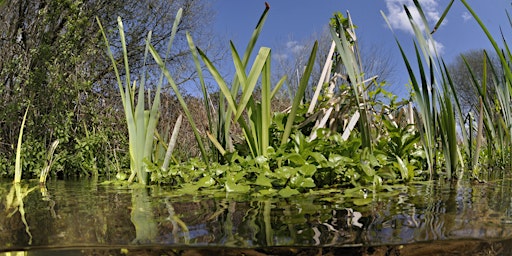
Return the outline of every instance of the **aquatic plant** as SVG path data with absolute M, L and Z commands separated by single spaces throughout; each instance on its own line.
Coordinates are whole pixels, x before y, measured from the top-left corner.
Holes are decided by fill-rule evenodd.
M 267 5 L 261 16 L 244 53 L 242 59 L 232 41 L 230 45 L 232 57 L 235 67 L 236 75 L 230 85 L 222 78 L 218 70 L 202 50 L 196 47 L 190 37 L 188 37 L 190 46 L 201 80 L 204 81 L 198 57 L 199 55 L 217 83 L 221 92 L 219 100 L 217 126 L 211 126 L 208 135 L 213 144 L 222 155 L 233 153 L 235 149 L 232 141 L 231 130 L 232 123 L 238 123 L 242 129 L 246 144 L 253 158 L 262 156 L 267 157 L 267 151 L 269 147 L 275 147 L 280 145 L 271 145 L 272 136 L 270 129 L 274 113 L 271 104 L 272 100 L 283 84 L 286 77 L 281 78 L 274 87 L 271 83 L 271 49 L 264 46 L 260 49 L 247 75 L 246 71 L 249 67 L 248 62 L 267 16 L 269 6 Z M 293 101 L 284 130 L 279 140 L 282 145 L 286 143 L 290 136 L 296 115 L 310 77 L 316 53 L 317 43 L 313 48 L 307 65 L 304 74 L 301 79 L 299 89 Z M 208 93 L 202 81 L 202 85 L 205 108 L 209 110 Z M 261 101 L 255 98 L 255 91 L 260 78 Z M 211 113 L 208 113 L 210 125 L 213 125 Z
M 414 46 L 416 61 L 420 78 L 417 78 L 411 64 L 400 43 L 396 38 L 396 40 L 406 67 L 408 71 L 411 84 L 413 90 L 412 97 L 415 103 L 417 111 L 420 117 L 416 125 L 421 136 L 430 174 L 430 179 L 434 178 L 434 173 L 437 169 L 437 164 L 443 165 L 438 160 L 437 154 L 441 152 L 447 178 L 452 179 L 452 174 L 454 174 L 463 163 L 457 139 L 457 120 L 455 117 L 455 111 L 458 115 L 459 125 L 463 124 L 463 120 L 458 101 L 457 96 L 453 89 L 453 85 L 446 67 L 432 44 L 434 41 L 426 18 L 419 2 L 415 0 L 414 4 L 420 15 L 420 25 L 413 18 L 408 8 L 404 6 L 407 15 L 414 32 L 416 39 Z M 388 26 L 391 27 L 385 15 L 383 14 L 384 19 L 388 22 Z M 466 142 L 466 135 L 462 134 Z M 446 11 L 442 17 L 446 16 Z M 440 145 L 442 149 L 437 146 Z
M 510 87 L 512 80 L 512 72 L 510 66 L 510 61 L 512 58 L 512 54 L 504 35 L 502 35 L 502 39 L 503 49 L 499 47 L 497 42 L 477 14 L 465 0 L 461 0 L 468 11 L 477 22 L 488 39 L 499 59 L 501 65 L 498 67 L 494 66 L 488 57 L 486 52 L 483 60 L 484 68 L 487 68 L 486 62 L 489 62 L 490 72 L 485 69 L 484 76 L 490 75 L 496 85 L 496 93 L 492 94 L 488 92 L 488 87 L 486 83 L 487 78 L 480 81 L 476 80 L 474 75 L 472 74 L 473 83 L 481 98 L 482 106 L 479 114 L 483 116 L 483 122 L 485 127 L 487 143 L 487 151 L 494 153 L 489 154 L 490 165 L 494 165 L 498 164 L 510 167 L 512 163 L 510 159 L 512 140 L 512 90 Z M 468 64 L 468 69 L 471 73 L 472 71 Z M 510 22 L 510 17 L 507 12 L 507 15 Z
M 46 183 L 47 178 L 52 165 L 54 161 L 54 153 L 59 143 L 59 141 L 58 139 L 54 141 L 49 148 L 47 154 L 47 156 L 44 167 L 42 168 L 39 181 L 41 185 L 42 184 Z
M 28 106 L 23 117 L 22 123 L 20 129 L 18 139 L 16 153 L 15 168 L 14 183 L 19 183 L 21 182 L 22 170 L 22 164 L 21 160 L 22 154 L 21 155 L 22 142 L 23 132 L 27 115 L 29 108 Z
M 163 82 L 163 74 L 161 75 L 159 83 L 157 85 L 153 102 L 149 102 L 150 110 L 145 110 L 146 62 L 149 50 L 153 53 L 154 49 L 150 46 L 151 36 L 151 32 L 149 32 L 146 41 L 146 47 L 144 57 L 144 69 L 138 89 L 137 100 L 135 97 L 135 91 L 137 87 L 137 82 L 131 80 L 126 42 L 124 32 L 124 27 L 120 16 L 118 19 L 118 25 L 122 49 L 125 72 L 125 80 L 124 85 L 121 79 L 120 73 L 117 68 L 117 63 L 114 57 L 104 30 L 98 18 L 97 21 L 108 49 L 108 53 L 113 65 L 122 101 L 129 133 L 129 141 L 131 174 L 128 180 L 130 183 L 136 176 L 139 183 L 143 184 L 147 184 L 149 180 L 148 170 L 145 165 L 144 161 L 152 160 L 154 137 L 156 130 L 159 117 L 160 95 Z M 168 47 L 169 52 L 181 17 L 182 10 L 180 9 L 177 14 L 173 26 L 171 36 Z

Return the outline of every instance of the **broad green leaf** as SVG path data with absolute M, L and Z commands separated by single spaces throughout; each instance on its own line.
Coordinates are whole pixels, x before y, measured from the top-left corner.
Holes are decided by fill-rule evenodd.
M 198 192 L 199 188 L 201 187 L 195 184 L 185 184 L 176 192 L 186 194 L 195 194 Z
M 204 187 L 205 188 L 210 187 L 215 184 L 215 180 L 211 177 L 207 175 L 208 176 L 206 176 L 202 178 L 198 181 L 197 181 L 196 185 L 200 187 Z
M 294 189 L 291 188 L 287 186 L 288 187 L 286 187 L 282 189 L 278 192 L 280 196 L 285 197 L 290 197 L 294 195 L 300 194 L 300 192 L 298 190 Z
M 315 165 L 307 164 L 300 167 L 298 167 L 299 172 L 305 176 L 306 177 L 312 177 L 315 173 L 317 169 Z
M 287 166 L 283 166 L 283 167 L 278 168 L 274 171 L 277 177 L 283 179 L 288 179 L 297 173 L 297 169 L 292 167 Z
M 316 187 L 316 185 L 313 179 L 309 177 L 297 176 L 290 178 L 290 181 L 293 186 L 293 187 L 300 188 L 312 188 Z
M 284 156 L 284 160 L 288 160 L 297 165 L 301 166 L 305 164 L 305 160 L 300 154 L 296 153 L 291 153 Z
M 257 178 L 255 184 L 261 186 L 268 187 L 272 187 L 272 179 L 268 178 L 265 174 L 261 173 L 260 173 Z
M 402 159 L 400 157 L 396 156 L 397 162 L 394 163 L 394 164 L 399 170 L 401 174 L 403 180 L 409 180 L 409 171 L 406 165 Z
M 225 186 L 226 192 L 233 193 L 246 193 L 250 191 L 251 187 L 248 185 L 238 184 L 233 181 L 228 180 L 227 182 L 226 180 Z
M 353 200 L 354 205 L 358 206 L 362 206 L 371 204 L 373 200 L 372 198 L 358 198 Z

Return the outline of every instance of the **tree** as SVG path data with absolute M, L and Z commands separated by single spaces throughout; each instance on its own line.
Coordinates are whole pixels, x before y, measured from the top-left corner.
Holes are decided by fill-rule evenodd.
M 492 97 L 487 97 L 483 100 L 491 99 L 494 94 L 497 83 L 500 75 L 500 61 L 496 54 L 492 54 L 488 53 L 482 49 L 477 50 L 471 50 L 463 53 L 450 64 L 448 66 L 448 71 L 453 82 L 459 100 L 461 105 L 462 112 L 466 114 L 470 111 L 477 114 L 479 107 L 479 93 L 474 84 L 469 69 L 473 72 L 474 77 L 480 84 L 476 86 L 480 86 L 484 76 L 484 59 L 486 59 L 487 67 L 487 95 Z M 498 77 L 495 77 L 492 70 L 496 71 Z
M 320 76 L 330 48 L 332 40 L 329 28 L 324 28 L 320 34 L 313 34 L 310 38 L 306 39 L 301 42 L 290 40 L 284 45 L 287 47 L 282 47 L 276 51 L 278 56 L 276 59 L 277 64 L 276 73 L 280 79 L 283 75 L 288 75 L 287 84 L 289 88 L 289 92 L 293 95 L 297 87 L 300 78 L 296 76 L 301 73 L 309 54 L 314 41 L 318 40 L 319 53 L 315 61 L 315 67 L 311 76 L 311 85 L 306 92 L 306 98 L 311 98 L 313 94 Z M 366 44 L 363 39 L 363 43 L 360 39 L 358 42 L 362 58 L 362 69 L 365 73 L 366 79 L 377 75 L 377 83 L 384 82 L 393 82 L 394 73 L 396 72 L 395 66 L 390 55 L 386 54 L 381 47 L 374 45 Z
M 6 174 L 13 151 L 12 146 L 16 141 L 23 111 L 30 105 L 31 109 L 27 122 L 24 151 L 25 159 L 25 168 L 36 173 L 43 162 L 45 148 L 56 138 L 61 141 L 58 151 L 60 155 L 58 161 L 62 169 L 75 171 L 81 169 L 102 168 L 112 163 L 112 151 L 104 152 L 108 148 L 124 150 L 123 140 L 125 140 L 123 116 L 111 65 L 108 59 L 95 17 L 99 18 L 108 31 L 115 52 L 120 54 L 119 38 L 117 34 L 117 16 L 122 17 L 127 35 L 132 72 L 141 74 L 145 39 L 148 32 L 153 31 L 152 43 L 164 56 L 173 20 L 178 9 L 183 8 L 183 17 L 169 60 L 169 70 L 173 70 L 177 83 L 181 84 L 194 78 L 195 70 L 188 54 L 185 31 L 189 31 L 203 49 L 210 49 L 212 40 L 208 28 L 211 9 L 206 1 L 196 0 L 183 0 L 165 1 L 159 0 L 125 1 L 88 0 L 80 1 L 60 0 L 46 1 L 11 0 L 0 4 L 0 105 L 0 174 Z M 149 71 L 149 79 L 153 79 L 158 66 L 154 65 Z M 88 160 L 91 166 L 83 167 Z

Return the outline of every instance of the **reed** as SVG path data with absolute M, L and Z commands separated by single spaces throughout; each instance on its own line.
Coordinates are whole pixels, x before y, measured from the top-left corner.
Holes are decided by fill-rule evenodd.
M 156 87 L 155 95 L 152 104 L 148 91 L 148 98 L 150 109 L 145 109 L 145 92 L 146 82 L 145 78 L 147 74 L 146 67 L 146 63 L 149 52 L 155 50 L 150 46 L 151 36 L 151 31 L 147 34 L 143 70 L 138 87 L 138 93 L 136 93 L 137 85 L 137 80 L 131 80 L 130 68 L 128 60 L 128 55 L 123 23 L 120 17 L 118 17 L 118 28 L 120 36 L 125 72 L 125 80 L 123 84 L 119 70 L 104 29 L 97 17 L 97 21 L 100 27 L 114 70 L 125 114 L 129 136 L 130 166 L 131 174 L 128 180 L 130 182 L 137 178 L 138 182 L 146 185 L 149 181 L 149 171 L 143 161 L 151 161 L 153 152 L 154 142 L 154 137 L 159 118 L 160 96 L 163 80 L 163 73 L 161 76 L 159 82 Z M 173 25 L 167 51 L 167 55 L 172 45 L 182 13 L 182 9 L 180 9 L 177 14 Z
M 40 178 L 39 180 L 40 184 L 45 184 L 50 170 L 52 165 L 54 161 L 54 153 L 59 143 L 59 141 L 57 138 L 51 145 L 48 150 L 47 155 L 46 161 L 44 166 L 42 170 L 41 171 Z
M 21 155 L 22 144 L 23 130 L 24 130 L 26 118 L 28 113 L 29 107 L 27 107 L 27 108 L 23 117 L 23 118 L 19 133 L 17 145 L 15 163 L 15 168 L 14 183 L 19 183 L 21 182 L 22 170 L 22 164 L 21 159 L 22 153 Z
M 367 102 L 366 83 L 369 81 L 365 79 L 361 64 L 359 52 L 357 48 L 357 39 L 355 35 L 353 23 L 349 14 L 346 20 L 342 20 L 342 15 L 335 15 L 333 21 L 335 26 L 331 26 L 331 36 L 335 44 L 336 48 L 341 60 L 341 63 L 344 67 L 349 84 L 352 89 L 352 96 L 356 99 L 357 109 L 352 119 L 353 121 L 358 121 L 360 134 L 362 141 L 362 146 L 369 149 L 372 153 L 372 141 L 370 115 Z M 348 134 L 344 137 L 347 138 L 351 129 L 347 129 Z
M 226 81 L 212 62 L 201 49 L 197 48 L 189 36 L 189 43 L 200 77 L 200 81 L 204 80 L 198 57 L 199 55 L 219 87 L 220 93 L 217 123 L 215 127 L 211 126 L 212 131 L 208 131 L 208 136 L 212 143 L 221 155 L 234 151 L 231 135 L 231 127 L 232 123 L 238 123 L 242 129 L 245 140 L 251 153 L 252 157 L 267 156 L 267 151 L 270 146 L 271 137 L 270 130 L 273 114 L 271 102 L 287 78 L 282 78 L 273 86 L 271 82 L 271 48 L 264 47 L 260 48 L 251 66 L 247 65 L 266 19 L 269 6 L 266 5 L 242 57 L 232 42 L 229 43 L 236 74 L 231 84 Z M 280 139 L 282 145 L 288 141 L 299 105 L 303 97 L 313 66 L 318 45 L 315 43 L 303 76 L 302 76 L 298 92 L 293 102 L 284 131 Z M 209 110 L 208 93 L 202 81 L 204 104 Z M 259 80 L 261 92 L 261 100 L 257 100 L 254 95 Z M 210 124 L 213 125 L 211 114 L 209 113 Z
M 437 168 L 438 161 L 436 152 L 441 151 L 447 178 L 451 179 L 453 175 L 463 163 L 459 145 L 457 141 L 457 119 L 460 126 L 464 126 L 460 105 L 449 73 L 443 61 L 439 56 L 433 44 L 434 40 L 432 34 L 441 23 L 448 11 L 443 12 L 440 20 L 436 25 L 434 30 L 430 33 L 429 25 L 419 2 L 414 0 L 415 7 L 420 15 L 420 25 L 414 20 L 409 9 L 404 7 L 415 35 L 416 41 L 414 45 L 416 64 L 418 68 L 419 80 L 413 70 L 411 63 L 399 41 L 396 39 L 408 72 L 413 91 L 412 97 L 420 119 L 416 125 L 420 133 L 427 158 L 429 172 L 431 180 Z M 469 147 L 467 134 L 463 132 L 464 147 L 467 151 Z M 385 14 L 382 15 L 390 27 Z

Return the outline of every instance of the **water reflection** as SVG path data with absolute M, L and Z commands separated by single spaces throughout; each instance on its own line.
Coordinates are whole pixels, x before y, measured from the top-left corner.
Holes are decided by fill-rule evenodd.
M 277 246 L 331 246 L 336 247 L 371 246 L 476 239 L 487 241 L 512 239 L 512 218 L 511 183 L 508 179 L 484 184 L 433 184 L 408 186 L 390 193 L 368 194 L 371 203 L 361 205 L 361 199 L 347 198 L 342 192 L 320 193 L 315 196 L 300 196 L 284 199 L 267 198 L 251 201 L 229 195 L 225 198 L 178 196 L 162 187 L 150 188 L 103 186 L 90 182 L 52 181 L 44 189 L 36 185 L 25 184 L 14 186 L 8 182 L 0 186 L 0 209 L 6 213 L 0 219 L 0 251 L 23 250 L 34 248 L 71 248 L 98 247 L 134 248 L 138 246 L 168 247 L 183 246 L 218 246 L 243 248 Z

